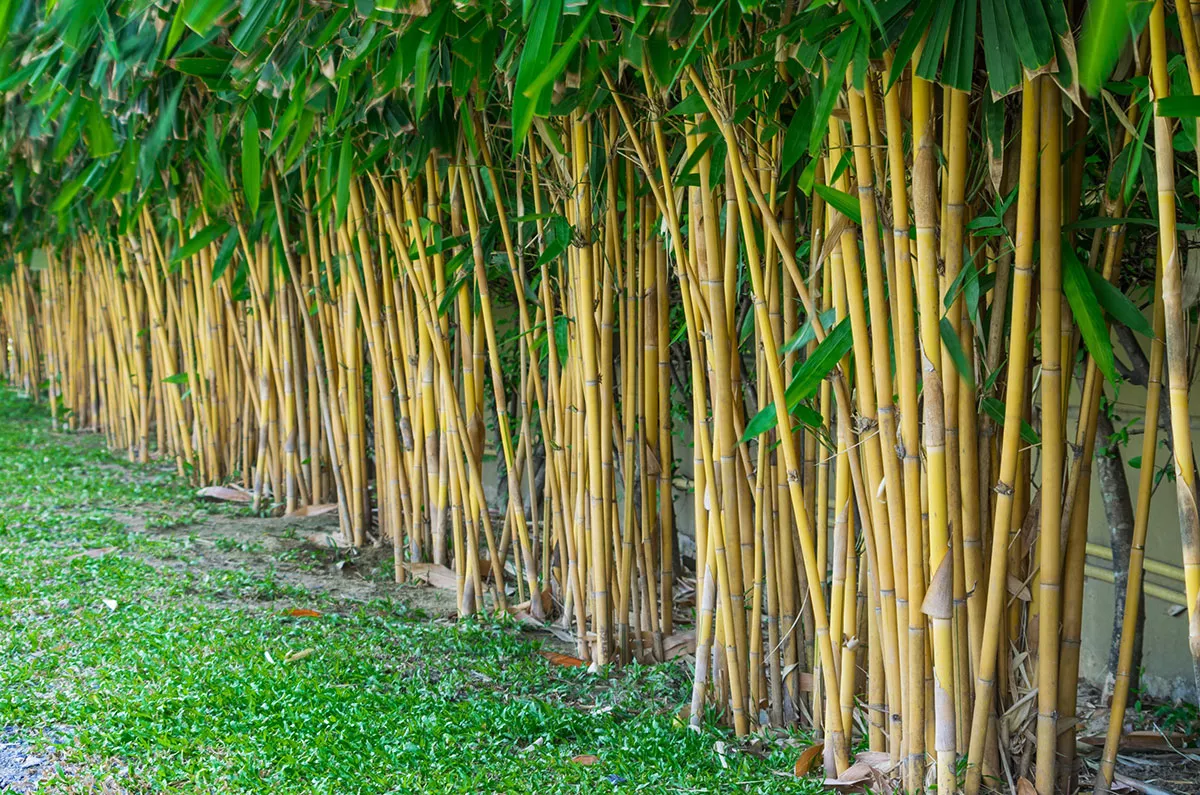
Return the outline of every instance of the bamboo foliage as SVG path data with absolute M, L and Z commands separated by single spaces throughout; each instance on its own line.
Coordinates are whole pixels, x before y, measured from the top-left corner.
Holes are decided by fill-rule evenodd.
M 1195 93 L 1200 90 L 1200 53 L 1186 2 L 1170 20 L 1160 1 L 1150 14 L 1060 1 L 776 4 L 535 0 L 524 4 L 407 3 L 398 8 L 312 4 L 134 3 L 9 5 L 0 14 L 4 203 L 0 249 L 0 375 L 49 407 L 56 428 L 98 431 L 131 461 L 165 460 L 194 485 L 238 484 L 261 513 L 335 508 L 342 544 L 391 544 L 397 582 L 445 566 L 461 616 L 502 611 L 569 630 L 581 661 L 596 667 L 688 655 L 693 662 L 688 725 L 719 719 L 744 736 L 766 726 L 812 728 L 824 737 L 829 775 L 845 772 L 861 743 L 888 756 L 882 775 L 908 791 L 1010 789 L 1025 776 L 1044 794 L 1077 786 L 1074 733 L 1093 454 L 1098 413 L 1119 384 L 1109 326 L 1126 324 L 1151 345 L 1135 549 L 1146 539 L 1162 363 L 1166 371 L 1193 651 L 1200 564 L 1189 419 L 1191 317 L 1176 236 L 1190 186 L 1175 183 L 1175 119 L 1200 110 L 1170 91 L 1167 63 L 1178 39 Z M 1131 658 L 1124 645 L 1102 780 L 1111 783 Z M 1159 276 L 1120 264 L 1142 238 L 1158 246 Z M 1118 14 L 1120 36 L 1073 37 L 1105 14 Z M 1149 54 L 1149 88 L 1135 57 L 1116 62 L 1121 49 Z M 1141 553 L 1130 564 L 1131 605 L 1141 584 Z M 1129 102 L 1096 99 L 1105 79 Z

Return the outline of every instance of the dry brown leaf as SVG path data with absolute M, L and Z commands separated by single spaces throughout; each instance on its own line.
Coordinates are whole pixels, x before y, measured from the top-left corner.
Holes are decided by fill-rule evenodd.
M 1018 778 L 1016 790 L 1018 795 L 1037 795 L 1036 787 L 1025 777 Z
M 284 663 L 289 663 L 301 660 L 310 656 L 315 652 L 315 648 L 307 648 L 288 655 L 284 658 Z
M 251 494 L 243 490 L 227 486 L 208 486 L 198 490 L 197 497 L 215 501 L 219 501 L 243 503 L 250 503 L 253 498 Z
M 423 563 L 409 563 L 408 568 L 414 579 L 425 582 L 433 587 L 446 590 L 457 590 L 457 576 L 454 571 L 442 565 Z
M 304 506 L 288 513 L 284 514 L 284 518 L 298 518 L 319 516 L 336 512 L 338 507 L 336 503 L 318 504 Z
M 685 631 L 672 634 L 663 639 L 663 645 L 665 660 L 689 654 L 695 654 L 696 648 L 696 639 L 694 631 Z
M 1119 750 L 1172 751 L 1183 746 L 1186 742 L 1186 735 L 1179 732 L 1163 732 L 1152 730 L 1140 730 L 1122 733 Z M 1079 742 L 1096 747 L 1104 746 L 1106 739 L 1104 735 L 1098 734 L 1081 737 Z
M 598 764 L 600 760 L 598 756 L 591 754 L 583 754 L 572 757 L 571 762 L 578 765 L 589 766 Z
M 329 549 L 345 549 L 351 546 L 350 540 L 340 533 L 316 533 L 305 536 L 305 540 L 309 543 L 320 548 Z
M 815 762 L 821 758 L 824 750 L 824 743 L 819 743 L 809 747 L 802 752 L 797 759 L 794 766 L 794 776 L 799 777 L 806 776 L 812 769 Z
M 539 651 L 538 654 L 546 659 L 553 665 L 565 667 L 582 667 L 586 666 L 585 661 L 572 656 L 551 651 Z
M 889 779 L 892 767 L 887 753 L 866 751 L 858 754 L 853 764 L 838 777 L 824 780 L 825 786 L 844 792 L 859 792 L 869 787 L 874 790 L 883 791 L 890 791 Z
M 296 608 L 298 609 L 292 609 L 285 614 L 292 617 L 317 617 L 322 615 L 320 611 L 304 608 Z
M 1007 585 L 1008 593 L 1023 602 L 1031 602 L 1031 592 L 1028 586 L 1018 578 L 1009 573 L 1007 580 Z

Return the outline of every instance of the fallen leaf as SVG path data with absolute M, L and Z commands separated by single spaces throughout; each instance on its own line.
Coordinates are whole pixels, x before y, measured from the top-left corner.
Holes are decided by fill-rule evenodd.
M 809 747 L 802 752 L 795 763 L 793 772 L 796 777 L 802 777 L 807 775 L 811 771 L 814 764 L 822 756 L 824 749 L 824 743 L 819 743 Z
M 1151 750 L 1172 751 L 1186 744 L 1186 737 L 1183 733 L 1175 732 L 1161 732 L 1153 730 L 1140 730 L 1122 733 L 1119 749 L 1123 751 L 1130 750 Z M 1079 742 L 1096 747 L 1101 747 L 1105 744 L 1106 736 L 1097 734 L 1081 737 Z
M 576 657 L 551 651 L 539 651 L 538 654 L 544 657 L 553 665 L 564 667 L 586 667 L 586 662 Z
M 844 792 L 859 792 L 869 787 L 881 791 L 890 791 L 888 779 L 892 769 L 888 753 L 867 751 L 858 753 L 853 764 L 836 778 L 827 778 L 824 782 L 825 786 Z
M 293 518 L 314 517 L 336 512 L 338 508 L 337 503 L 329 503 L 327 504 L 317 504 L 305 506 L 288 513 L 284 514 L 284 518 Z
M 457 590 L 457 576 L 455 572 L 444 566 L 425 563 L 409 563 L 407 567 L 415 579 L 425 582 L 433 587 L 446 590 Z
M 252 502 L 253 496 L 249 492 L 231 487 L 225 486 L 208 486 L 198 490 L 196 496 L 200 498 L 216 501 L 234 502 L 241 503 L 248 503 Z
M 1036 787 L 1026 777 L 1020 777 L 1017 782 L 1017 795 L 1037 795 Z
M 312 655 L 316 650 L 312 648 L 307 648 L 290 654 L 284 658 L 284 663 L 289 663 L 301 660 Z
M 320 611 L 304 608 L 296 608 L 298 609 L 293 609 L 287 612 L 286 615 L 294 617 L 318 617 L 322 615 Z
M 34 756 L 27 756 L 21 764 L 22 769 L 26 769 L 39 766 L 43 764 L 45 760 L 42 758 Z
M 572 757 L 571 762 L 578 765 L 589 766 L 598 764 L 600 760 L 598 756 L 590 754 L 583 754 Z
M 317 533 L 306 536 L 305 540 L 309 543 L 320 548 L 324 548 L 328 549 L 332 548 L 343 549 L 348 548 L 352 545 L 349 539 L 348 539 L 340 533 Z
M 689 654 L 695 654 L 696 648 L 696 637 L 694 631 L 672 633 L 663 639 L 664 657 L 670 659 Z

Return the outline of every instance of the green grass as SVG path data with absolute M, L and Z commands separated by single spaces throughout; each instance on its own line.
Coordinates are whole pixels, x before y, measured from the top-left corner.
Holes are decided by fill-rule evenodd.
M 285 584 L 277 576 L 195 567 L 187 528 L 224 509 L 199 505 L 166 468 L 130 466 L 103 450 L 99 438 L 53 434 L 42 411 L 0 388 L 0 726 L 16 726 L 31 739 L 47 728 L 68 736 L 62 772 L 43 782 L 41 792 L 93 791 L 79 782 L 106 779 L 131 792 L 211 793 L 606 792 L 817 792 L 818 779 L 799 782 L 789 776 L 799 737 L 758 743 L 755 754 L 716 726 L 697 733 L 677 726 L 675 715 L 691 685 L 684 665 L 638 666 L 597 674 L 549 665 L 533 641 L 504 621 L 435 622 L 404 606 L 403 593 L 368 604 L 347 604 Z M 150 534 L 128 530 L 123 520 L 134 515 L 173 532 Z M 317 618 L 291 618 L 280 605 L 319 609 Z M 598 755 L 600 763 L 585 767 L 570 760 L 581 753 Z M 106 554 L 79 554 L 112 547 Z

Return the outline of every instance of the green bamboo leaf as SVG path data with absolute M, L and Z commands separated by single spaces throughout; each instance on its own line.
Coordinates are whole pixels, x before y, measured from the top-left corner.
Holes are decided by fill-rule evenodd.
M 1100 309 L 1100 304 L 1083 265 L 1070 247 L 1062 247 L 1063 289 L 1085 346 L 1103 375 L 1113 384 L 1118 380 L 1111 340 Z
M 952 360 L 960 376 L 966 381 L 973 381 L 974 374 L 968 362 L 959 338 L 949 319 L 943 317 L 939 325 L 941 340 Z
M 786 175 L 799 161 L 801 157 L 806 151 L 806 145 L 810 137 L 812 121 L 812 99 L 810 95 L 806 94 L 797 107 L 785 133 L 781 158 L 781 174 Z
M 921 0 L 905 27 L 904 32 L 896 45 L 893 63 L 888 77 L 887 88 L 890 89 L 903 73 L 910 61 L 918 45 L 924 37 L 930 21 L 937 8 L 936 3 L 931 0 Z
M 1130 0 L 1092 0 L 1086 7 L 1081 37 L 1079 61 L 1080 83 L 1089 94 L 1095 96 L 1103 82 L 1108 78 L 1131 32 L 1128 8 Z
M 1021 66 L 1009 19 L 1004 7 L 1007 0 L 981 0 L 982 40 L 990 88 L 994 95 L 1002 96 L 1017 86 L 1021 80 Z
M 1118 288 L 1090 267 L 1082 266 L 1085 272 L 1101 307 L 1115 320 L 1135 332 L 1153 340 L 1154 336 L 1152 325 L 1134 303 Z
M 512 105 L 513 123 L 513 150 L 518 153 L 540 107 L 547 103 L 549 96 L 539 91 L 535 97 L 526 96 L 526 90 L 548 66 L 552 54 L 560 18 L 563 14 L 563 0 L 536 0 L 531 22 L 521 54 Z
M 803 401 L 814 395 L 820 384 L 837 366 L 840 361 L 849 352 L 854 340 L 849 318 L 844 318 L 816 348 L 811 356 L 799 366 L 785 393 L 785 403 L 790 414 Z M 776 402 L 772 401 L 758 412 L 747 425 L 741 441 L 746 442 L 777 426 Z
M 50 212 L 55 214 L 60 213 L 67 208 L 87 182 L 97 171 L 101 164 L 98 160 L 88 169 L 67 182 L 49 207 Z
M 185 21 L 188 27 L 201 36 L 206 35 L 218 19 L 222 16 L 229 5 L 228 0 L 193 0 L 180 4 L 186 9 L 185 16 Z
M 348 131 L 341 144 L 338 166 L 335 203 L 336 222 L 339 226 L 345 218 L 349 203 L 350 185 L 353 169 L 353 150 L 351 135 Z
M 537 99 L 539 94 L 551 85 L 563 71 L 599 8 L 599 3 L 592 3 L 579 21 L 570 37 L 562 44 L 558 48 L 545 70 L 535 76 L 524 92 L 525 96 L 533 100 Z
M 854 52 L 860 31 L 858 27 L 847 27 L 834 41 L 831 46 L 835 53 L 835 57 L 829 67 L 829 78 L 825 83 L 815 110 L 809 143 L 809 153 L 815 155 L 819 150 L 828 132 L 827 125 L 843 83 L 850 60 Z
M 254 108 L 250 105 L 243 120 L 241 173 L 246 201 L 252 216 L 257 216 L 261 194 L 261 179 L 262 175 L 258 120 Z
M 1155 104 L 1157 115 L 1161 117 L 1176 118 L 1191 118 L 1200 117 L 1200 96 L 1192 95 L 1173 95 L 1157 100 Z
M 162 379 L 162 383 L 177 385 L 188 384 L 188 373 L 177 373 Z
M 958 90 L 971 92 L 974 67 L 978 0 L 959 0 L 946 44 L 945 58 L 942 72 L 943 82 Z
M 218 238 L 230 231 L 231 225 L 224 221 L 217 221 L 207 226 L 174 251 L 170 258 L 170 265 L 175 265 L 195 255 L 211 244 Z
M 780 347 L 779 354 L 784 355 L 802 349 L 815 338 L 815 329 L 810 318 L 797 330 L 795 334 Z M 830 308 L 820 313 L 821 328 L 827 328 L 836 321 L 836 308 Z
M 985 397 L 982 401 L 982 408 L 998 425 L 1003 426 L 1005 419 L 1005 404 L 997 398 L 991 397 Z M 1027 421 L 1021 420 L 1020 435 L 1022 440 L 1031 445 L 1040 444 L 1040 437 L 1031 425 Z
M 858 198 L 849 194 L 826 185 L 816 185 L 814 189 L 827 203 L 840 213 L 846 216 L 861 226 L 862 222 L 861 207 Z
M 2 48 L 7 38 L 12 21 L 15 13 L 18 0 L 0 0 L 0 48 Z
M 239 240 L 239 235 L 227 235 L 223 243 L 213 264 L 212 277 L 212 283 L 215 284 L 223 276 L 231 261 Z
M 952 18 L 955 14 L 957 5 L 963 0 L 944 0 L 938 4 L 936 13 L 933 17 L 927 30 L 925 39 L 926 43 L 915 70 L 918 76 L 931 81 L 937 79 L 937 69 Z
M 112 130 L 100 109 L 99 104 L 93 101 L 89 101 L 87 124 L 85 135 L 90 155 L 95 158 L 102 158 L 115 153 L 118 149 Z
M 284 163 L 283 168 L 285 172 L 289 171 L 303 150 L 311 134 L 315 120 L 315 114 L 305 110 L 297 124 L 284 156 Z

